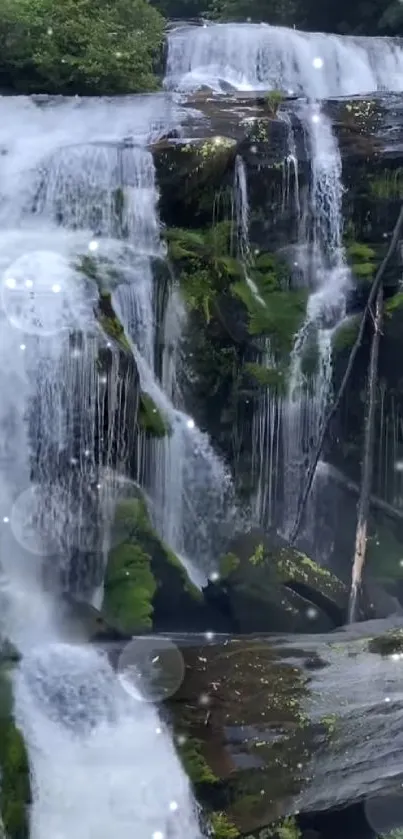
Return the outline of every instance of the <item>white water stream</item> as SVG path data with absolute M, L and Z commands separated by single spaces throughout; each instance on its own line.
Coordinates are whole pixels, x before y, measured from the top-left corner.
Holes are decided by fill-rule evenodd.
M 147 309 L 148 284 L 143 271 L 145 256 L 136 242 L 127 246 L 114 240 L 113 225 L 119 221 L 111 202 L 118 185 L 116 167 L 126 157 L 115 149 L 130 134 L 141 144 L 179 122 L 170 101 L 162 97 L 109 102 L 69 100 L 37 106 L 26 98 L 0 98 L 0 263 L 1 285 L 0 374 L 0 627 L 24 656 L 15 676 L 15 714 L 27 742 L 32 774 L 31 839 L 109 839 L 112 834 L 122 839 L 198 839 L 200 832 L 190 789 L 170 739 L 152 703 L 136 699 L 124 690 L 105 657 L 94 648 L 76 644 L 60 621 L 57 599 L 42 586 L 45 557 L 62 566 L 67 560 L 62 548 L 82 549 L 80 530 L 69 506 L 75 498 L 75 484 L 66 477 L 77 467 L 81 485 L 96 479 L 95 464 L 97 408 L 104 396 L 105 383 L 96 366 L 94 342 L 98 330 L 92 308 L 98 288 L 75 267 L 84 255 L 94 255 L 102 238 L 104 253 L 138 282 L 138 323 Z M 132 225 L 149 252 L 158 234 L 154 211 L 150 213 L 149 152 L 133 152 L 129 191 L 135 196 Z M 45 514 L 46 478 L 54 491 L 47 531 L 38 530 L 35 513 Z M 79 347 L 72 349 L 68 336 L 76 330 L 83 336 Z M 38 492 L 31 485 L 32 454 L 35 471 L 42 483 Z M 140 350 L 149 354 L 146 333 Z M 108 392 L 113 414 L 114 387 Z

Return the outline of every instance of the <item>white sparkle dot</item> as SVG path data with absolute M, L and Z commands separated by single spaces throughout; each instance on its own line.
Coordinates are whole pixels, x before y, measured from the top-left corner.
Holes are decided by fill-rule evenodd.
M 205 636 L 206 640 L 209 641 L 213 640 L 215 636 L 214 632 L 210 631 L 206 631 Z
M 195 423 L 193 419 L 188 419 L 187 422 L 187 426 L 189 429 L 193 429 L 195 427 Z
M 106 346 L 108 347 L 106 348 L 111 348 L 111 342 L 107 342 Z
M 117 51 L 116 53 L 115 51 L 115 56 L 118 58 L 120 58 L 122 54 L 120 53 L 122 52 Z
M 33 286 L 33 281 L 29 279 L 25 281 L 25 287 L 28 288 L 32 288 Z
M 157 727 L 155 731 L 157 735 L 158 734 L 161 734 L 162 732 L 162 731 L 161 727 Z
M 182 746 L 187 742 L 187 737 L 184 735 L 178 735 L 176 739 L 177 739 L 177 743 Z
M 256 152 L 257 154 L 257 147 L 256 145 L 252 145 L 250 148 L 251 153 L 255 154 Z
M 403 656 L 399 653 L 393 653 L 390 655 L 390 659 L 394 661 L 399 661 L 402 657 Z
M 90 455 L 90 450 L 88 449 L 87 448 L 84 452 L 84 456 L 87 457 L 91 456 Z
M 399 564 L 402 568 L 403 566 L 403 560 L 402 558 L 399 562 Z
M 10 277 L 6 279 L 6 284 L 8 288 L 15 288 L 16 286 L 16 281 L 15 279 Z
M 107 376 L 104 374 L 103 374 L 98 377 L 100 383 L 102 384 L 106 384 L 107 382 Z
M 387 703 L 388 703 L 392 700 L 391 699 L 390 697 L 385 697 L 385 700 L 383 700 Z
M 320 116 L 318 114 L 314 114 L 312 117 L 312 122 L 317 123 L 319 123 L 320 119 Z
M 59 293 L 61 290 L 61 286 L 59 284 L 55 284 L 51 286 L 53 293 Z
M 99 482 L 96 486 L 96 487 L 98 490 L 101 489 L 101 485 Z
M 306 613 L 308 618 L 312 620 L 316 619 L 318 617 L 318 613 L 316 609 L 312 607 L 308 608 Z
M 403 461 L 401 460 L 399 460 L 395 462 L 394 467 L 395 471 L 403 471 Z
M 20 347 L 20 348 L 23 352 L 26 348 L 26 345 L 25 344 L 21 344 Z
M 312 63 L 314 68 L 319 69 L 321 69 L 323 66 L 323 59 L 319 57 L 315 57 Z
M 88 245 L 90 251 L 96 251 L 98 248 L 98 243 L 96 240 L 92 240 L 91 242 L 90 240 L 89 247 Z
M 152 835 L 152 839 L 164 839 L 164 834 L 160 831 L 155 831 Z
M 199 704 L 205 706 L 210 704 L 210 697 L 206 694 L 201 694 L 199 698 Z
M 287 92 L 289 95 L 293 95 L 294 93 L 295 92 L 291 89 L 288 89 Z
M 3 522 L 5 523 L 9 523 L 9 517 L 5 516 L 4 518 L 3 516 Z
M 210 576 L 210 578 L 212 582 L 216 582 L 220 579 L 220 575 L 217 571 L 213 571 Z
M 178 803 L 175 801 L 171 801 L 169 805 L 169 809 L 173 812 L 175 812 L 178 808 Z

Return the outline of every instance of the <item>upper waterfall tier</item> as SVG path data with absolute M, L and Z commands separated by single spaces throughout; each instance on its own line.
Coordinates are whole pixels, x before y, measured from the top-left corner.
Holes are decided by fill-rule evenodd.
M 171 31 L 168 36 L 168 51 L 165 87 L 187 90 L 205 85 L 218 92 L 229 86 L 239 90 L 262 90 L 279 89 L 317 99 L 368 93 L 382 90 L 403 91 L 403 42 L 386 38 L 347 37 L 320 33 L 311 33 L 263 24 L 216 24 L 197 27 L 184 26 Z

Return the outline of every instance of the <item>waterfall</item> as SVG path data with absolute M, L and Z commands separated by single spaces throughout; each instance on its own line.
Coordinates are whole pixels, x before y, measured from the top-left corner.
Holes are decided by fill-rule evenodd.
M 168 734 L 152 704 L 126 692 L 105 657 L 93 647 L 75 644 L 62 621 L 54 586 L 44 582 L 47 559 L 58 571 L 87 563 L 80 593 L 88 595 L 97 587 L 99 570 L 90 565 L 94 547 L 99 548 L 98 528 L 88 534 L 87 512 L 98 511 L 103 468 L 119 469 L 125 443 L 112 447 L 102 438 L 106 411 L 110 432 L 125 419 L 127 393 L 121 393 L 116 367 L 117 355 L 101 332 L 92 310 L 100 292 L 97 282 L 114 283 L 116 265 L 139 289 L 133 316 L 139 326 L 138 341 L 145 358 L 152 358 L 148 318 L 147 256 L 158 238 L 154 212 L 150 212 L 150 159 L 147 151 L 126 152 L 124 138 L 131 135 L 142 145 L 174 122 L 171 106 L 158 96 L 153 110 L 148 99 L 46 101 L 42 104 L 23 98 L 0 98 L 1 127 L 0 190 L 1 391 L 0 412 L 0 629 L 20 650 L 23 658 L 14 675 L 15 717 L 27 743 L 32 776 L 31 839 L 51 836 L 107 839 L 114 831 L 121 837 L 195 839 L 201 835 L 189 785 Z M 135 229 L 144 248 L 116 239 L 118 221 Z M 121 185 L 122 170 L 133 199 L 126 210 L 112 201 Z M 113 355 L 108 376 L 99 370 L 97 348 L 105 346 Z M 95 254 L 105 273 L 95 282 L 82 271 Z
M 342 205 L 341 156 L 331 123 L 316 104 L 303 107 L 299 115 L 307 136 L 311 163 L 310 220 L 305 228 L 305 239 L 299 242 L 299 268 L 304 284 L 310 289 L 305 320 L 295 338 L 290 364 L 288 394 L 283 406 L 284 498 L 283 530 L 288 534 L 294 524 L 307 470 L 320 435 L 323 420 L 330 402 L 332 381 L 332 334 L 345 316 L 346 294 L 351 282 L 342 244 Z M 308 378 L 303 369 L 304 356 L 309 346 L 316 354 L 316 369 Z M 314 504 L 309 507 L 313 515 Z
M 185 318 L 184 308 L 176 289 L 169 290 L 162 327 L 157 325 L 163 338 L 162 379 L 157 376 L 158 360 L 154 353 L 156 330 L 155 318 L 158 291 L 154 289 L 152 269 L 148 263 L 141 280 L 148 289 L 142 297 L 147 301 L 141 324 L 136 313 L 138 305 L 138 284 L 135 280 L 119 287 L 114 296 L 117 310 L 131 340 L 140 375 L 141 386 L 151 397 L 168 424 L 169 433 L 163 438 L 154 441 L 149 448 L 149 457 L 144 482 L 150 502 L 153 519 L 160 537 L 181 560 L 195 584 L 200 587 L 206 583 L 209 575 L 217 570 L 217 562 L 226 537 L 220 538 L 220 528 L 233 513 L 233 494 L 230 473 L 213 449 L 207 435 L 197 427 L 192 417 L 185 411 L 178 383 L 178 375 L 180 364 L 180 341 Z M 153 229 L 159 229 L 157 211 L 158 191 L 154 180 L 152 198 L 147 195 L 147 211 L 152 207 Z M 140 232 L 133 229 L 128 236 L 141 248 L 142 242 Z M 154 257 L 161 256 L 159 236 L 154 244 Z M 136 195 L 136 202 L 141 201 L 142 193 Z M 147 345 L 148 351 L 141 350 Z
M 318 100 L 339 96 L 371 93 L 377 90 L 403 91 L 403 47 L 400 41 L 389 38 L 350 37 L 319 33 L 311 33 L 265 24 L 234 24 L 228 23 L 197 27 L 181 26 L 170 31 L 168 37 L 168 52 L 165 85 L 169 88 L 192 89 L 205 85 L 218 92 L 227 90 L 229 85 L 238 90 L 279 89 Z

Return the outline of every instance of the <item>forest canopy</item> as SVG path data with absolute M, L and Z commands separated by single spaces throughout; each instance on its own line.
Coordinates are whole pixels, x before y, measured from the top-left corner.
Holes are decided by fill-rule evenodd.
M 0 85 L 2 89 L 28 93 L 38 92 L 55 93 L 92 93 L 103 94 L 151 90 L 157 87 L 157 78 L 154 71 L 163 39 L 165 20 L 156 9 L 145 0 L 116 0 L 112 3 L 102 0 L 0 0 Z

